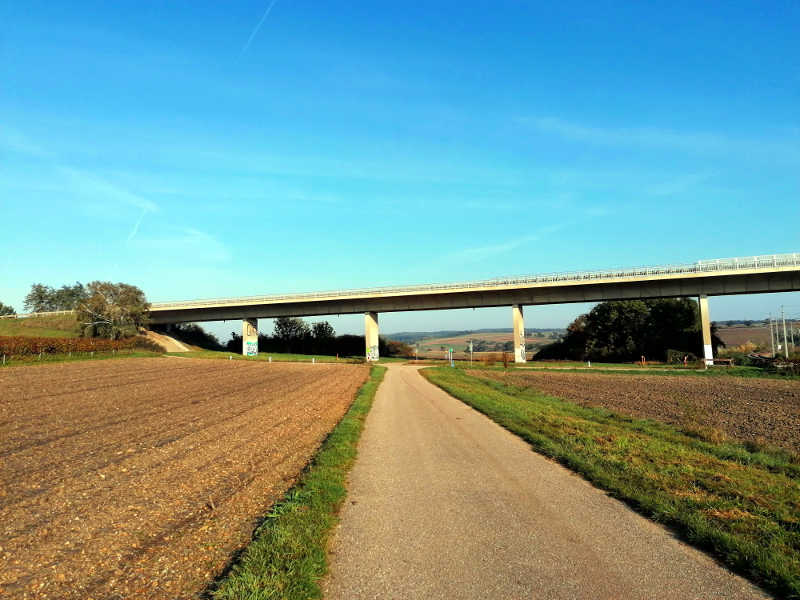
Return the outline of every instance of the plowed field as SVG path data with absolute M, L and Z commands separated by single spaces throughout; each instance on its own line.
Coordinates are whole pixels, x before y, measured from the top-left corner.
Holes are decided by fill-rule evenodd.
M 181 359 L 150 358 L 0 369 L 0 598 L 169 599 L 196 597 L 225 566 L 232 554 L 249 540 L 256 522 L 294 480 L 329 431 L 343 416 L 369 371 L 360 365 L 281 364 Z
M 588 406 L 598 406 L 623 414 L 639 418 L 651 418 L 688 429 L 713 428 L 723 432 L 732 439 L 776 445 L 800 454 L 800 382 L 793 380 L 760 379 L 756 378 L 602 374 L 551 372 L 505 373 L 496 371 L 473 370 L 468 373 L 480 377 L 496 379 L 514 385 L 533 388 L 546 394 Z

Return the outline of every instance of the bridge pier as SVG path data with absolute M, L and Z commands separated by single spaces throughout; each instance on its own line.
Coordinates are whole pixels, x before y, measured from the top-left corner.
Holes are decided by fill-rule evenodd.
M 525 329 L 524 326 L 523 309 L 522 305 L 512 305 L 513 333 L 513 339 L 515 363 L 526 363 Z
M 713 366 L 713 350 L 711 338 L 710 318 L 709 316 L 708 299 L 707 295 L 699 295 L 699 302 L 703 348 L 704 358 L 706 367 Z
M 242 354 L 245 356 L 257 356 L 258 352 L 258 333 L 257 318 L 247 318 L 242 320 Z
M 378 314 L 377 312 L 365 312 L 365 332 L 366 354 L 366 361 L 375 361 L 379 360 L 379 337 Z

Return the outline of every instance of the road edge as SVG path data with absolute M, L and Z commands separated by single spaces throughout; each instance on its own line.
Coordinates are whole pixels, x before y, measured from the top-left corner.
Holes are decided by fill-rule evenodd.
M 253 541 L 246 547 L 226 574 L 207 591 L 204 597 L 219 600 L 246 598 L 254 600 L 282 598 L 287 600 L 321 598 L 322 592 L 319 583 L 328 571 L 327 542 L 334 525 L 338 522 L 338 511 L 346 496 L 346 478 L 356 458 L 356 448 L 379 386 L 388 368 L 373 365 L 368 378 L 358 391 L 351 406 L 323 443 L 295 485 L 273 506 L 260 527 L 254 532 Z

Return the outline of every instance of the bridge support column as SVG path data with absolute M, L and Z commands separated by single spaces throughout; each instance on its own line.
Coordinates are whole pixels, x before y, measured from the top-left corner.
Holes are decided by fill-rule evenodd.
M 518 363 L 526 363 L 525 329 L 524 326 L 523 309 L 522 305 L 512 305 L 513 329 L 513 339 L 515 362 Z
M 257 318 L 248 318 L 242 320 L 242 354 L 245 356 L 256 356 L 258 353 L 258 335 Z
M 366 361 L 375 361 L 379 360 L 379 337 L 378 314 L 375 312 L 367 312 L 365 315 L 365 332 L 366 354 Z
M 699 295 L 699 302 L 701 326 L 704 358 L 706 367 L 713 366 L 713 351 L 711 337 L 710 321 L 707 295 Z

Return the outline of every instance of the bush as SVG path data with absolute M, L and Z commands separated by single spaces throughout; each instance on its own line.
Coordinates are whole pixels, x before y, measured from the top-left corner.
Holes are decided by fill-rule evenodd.
M 17 357 L 35 356 L 41 354 L 53 355 L 70 353 L 107 352 L 113 351 L 128 350 L 132 351 L 136 349 L 160 352 L 164 351 L 158 345 L 147 339 L 139 336 L 116 340 L 85 338 L 60 338 L 13 336 L 0 336 L 0 354 Z

